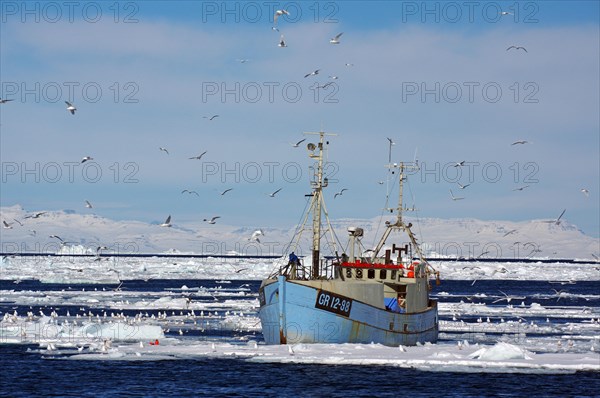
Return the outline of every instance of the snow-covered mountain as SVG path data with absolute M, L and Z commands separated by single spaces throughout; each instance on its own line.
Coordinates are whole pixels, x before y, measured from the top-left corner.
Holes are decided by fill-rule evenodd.
M 1 229 L 0 244 L 3 253 L 26 252 L 55 252 L 75 247 L 80 251 L 95 253 L 97 246 L 107 246 L 106 253 L 156 253 L 241 254 L 278 255 L 284 254 L 293 237 L 296 226 L 285 229 L 269 228 L 263 225 L 247 226 L 233 226 L 217 223 L 212 225 L 202 221 L 178 223 L 175 219 L 171 228 L 135 221 L 117 221 L 90 214 L 77 214 L 71 211 L 47 211 L 35 218 L 29 217 L 43 211 L 27 212 L 19 205 L 0 208 L 0 219 L 8 224 Z M 579 258 L 590 259 L 600 254 L 600 240 L 586 235 L 575 226 L 563 220 L 559 225 L 543 220 L 519 221 L 486 221 L 474 219 L 421 219 L 407 218 L 413 225 L 412 229 L 425 250 L 431 256 L 498 258 Z M 390 217 L 371 219 L 344 219 L 332 220 L 332 226 L 341 247 L 337 249 L 343 253 L 347 244 L 347 228 L 351 226 L 364 228 L 363 247 L 372 248 L 377 243 L 375 237 L 381 236 Z M 300 241 L 301 245 L 300 253 L 307 250 L 310 238 L 307 232 Z M 253 232 L 260 228 L 264 233 L 259 242 L 250 239 Z M 51 234 L 60 237 L 66 244 L 63 244 Z

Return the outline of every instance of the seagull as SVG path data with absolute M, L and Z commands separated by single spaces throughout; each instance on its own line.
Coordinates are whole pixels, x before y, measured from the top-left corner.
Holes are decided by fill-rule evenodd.
M 329 43 L 334 44 L 339 44 L 340 42 L 340 38 L 343 34 L 343 32 L 338 34 L 337 35 L 329 40 Z
M 260 243 L 259 236 L 264 236 L 264 232 L 260 229 L 253 232 L 250 238 L 247 239 L 250 241 L 255 241 L 259 243 Z
M 348 67 L 352 67 L 355 65 L 352 63 L 345 63 L 345 66 Z
M 270 194 L 266 194 L 269 195 L 271 197 L 275 197 L 276 194 L 282 190 L 282 188 L 279 189 Z
M 334 82 L 329 82 L 325 84 L 321 86 L 322 85 L 317 85 L 316 88 L 319 89 L 324 89 L 328 87 L 329 86 L 334 84 Z
M 584 188 L 582 188 L 581 191 L 586 197 L 589 197 L 589 190 Z
M 349 190 L 345 188 L 342 189 L 342 190 L 334 195 L 334 200 L 338 195 L 342 195 L 344 191 Z
M 0 104 L 3 104 L 14 100 L 11 99 L 0 99 Z
M 85 204 L 86 202 L 85 207 L 87 208 L 91 208 L 89 209 L 93 208 L 92 204 L 87 200 L 85 200 Z
M 461 184 L 457 182 L 457 185 L 458 183 L 460 189 L 464 189 L 472 184 L 468 184 L 462 185 Z
M 524 189 L 529 187 L 529 185 L 527 185 L 513 189 L 513 191 L 523 191 Z
M 509 15 L 513 15 L 512 13 L 504 11 L 501 11 L 499 14 L 503 16 Z
M 194 157 L 190 157 L 189 159 L 195 159 L 199 160 L 201 159 L 203 155 L 207 153 L 207 151 L 205 151 L 199 155 Z
M 169 154 L 168 150 L 166 148 L 160 147 L 159 146 L 159 150 L 165 152 L 167 154 Z
M 198 196 L 200 195 L 195 191 L 190 191 L 186 189 L 185 189 L 181 191 L 181 194 L 185 193 L 192 194 L 196 194 L 194 195 Z
M 287 47 L 287 45 L 284 39 L 284 35 L 282 34 L 280 38 L 280 42 L 278 43 L 278 47 L 284 48 L 282 47 Z
M 13 223 L 9 224 L 5 221 L 3 219 L 3 228 L 8 229 L 12 229 L 13 227 L 12 228 L 12 224 Z
M 211 121 L 217 117 L 219 117 L 219 115 L 217 114 L 215 115 L 213 115 L 209 117 L 207 116 L 203 116 L 203 118 L 209 119 Z
M 391 145 L 395 145 L 395 142 L 392 141 L 394 140 L 390 139 L 392 138 L 386 137 L 390 144 Z
M 75 113 L 75 112 L 77 109 L 73 104 L 67 101 L 65 101 L 65 102 L 67 106 L 66 110 L 67 109 L 73 116 Z
M 505 237 L 513 233 L 518 232 L 516 231 L 518 230 L 515 229 L 511 230 L 507 232 L 502 236 Z
M 210 224 L 214 224 L 216 223 L 216 219 L 220 218 L 220 216 L 216 216 L 212 217 L 209 221 L 208 219 L 204 219 L 203 221 L 208 222 Z
M 453 166 L 456 167 L 460 167 L 464 166 L 465 162 L 464 160 L 460 162 L 458 162 Z
M 55 238 L 59 240 L 63 243 L 64 243 L 64 240 L 60 237 L 56 235 L 50 235 L 49 238 Z
M 521 144 L 525 144 L 529 143 L 528 141 L 524 140 L 519 140 L 514 142 L 510 145 L 512 146 Z
M 233 188 L 229 188 L 225 190 L 220 194 L 222 196 L 226 194 L 228 192 L 232 190 L 233 190 Z
M 305 138 L 301 140 L 296 143 L 295 144 L 291 143 L 292 146 L 296 148 L 299 147 L 300 144 L 306 140 L 306 138 Z
M 327 77 L 331 79 L 333 80 L 337 80 L 339 77 L 334 75 L 331 75 Z
M 566 209 L 564 209 L 556 220 L 548 220 L 543 222 L 550 223 L 554 223 L 556 225 L 560 225 L 561 221 L 560 221 L 562 217 L 566 211 Z
M 320 69 L 316 69 L 318 70 L 314 70 L 314 71 L 309 73 L 304 76 L 304 78 L 306 78 L 310 76 L 313 76 L 319 74 Z
M 450 190 L 451 198 L 453 201 L 460 200 L 464 199 L 464 197 L 454 197 L 452 190 Z
M 36 214 L 26 216 L 25 219 L 32 218 L 38 218 L 42 215 L 46 213 L 47 212 L 37 212 L 39 213 L 34 213 Z
M 165 222 L 159 225 L 162 227 L 169 227 L 173 226 L 171 224 L 171 215 L 169 215 L 165 221 Z
M 94 159 L 90 156 L 86 156 L 82 158 L 81 163 L 85 163 L 87 161 L 92 160 Z
M 517 50 L 521 49 L 525 51 L 526 52 L 528 52 L 525 47 L 512 45 L 505 50 L 508 51 L 513 48 Z
M 289 16 L 290 14 L 287 10 L 283 10 L 283 9 L 281 10 L 276 10 L 274 16 L 274 23 L 276 26 L 279 17 L 284 14 Z
M 249 59 L 237 59 L 235 60 L 241 63 L 244 63 L 249 62 Z

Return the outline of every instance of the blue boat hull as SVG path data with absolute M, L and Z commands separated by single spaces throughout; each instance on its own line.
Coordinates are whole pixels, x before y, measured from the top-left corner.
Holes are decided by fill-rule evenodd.
M 438 328 L 437 303 L 433 300 L 427 310 L 415 313 L 399 313 L 369 305 L 358 300 L 323 291 L 316 287 L 288 280 L 281 275 L 277 280 L 263 285 L 259 293 L 261 305 L 259 315 L 262 324 L 264 340 L 268 344 L 327 343 L 377 343 L 390 346 L 404 345 L 409 346 L 427 342 L 437 342 Z

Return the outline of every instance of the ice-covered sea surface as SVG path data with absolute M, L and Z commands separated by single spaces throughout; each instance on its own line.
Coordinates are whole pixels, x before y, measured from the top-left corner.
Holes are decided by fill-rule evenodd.
M 250 396 L 281 395 L 359 395 L 396 396 L 409 379 L 415 395 L 434 396 L 444 386 L 443 396 L 482 396 L 501 391 L 506 396 L 520 396 L 532 390 L 543 396 L 597 396 L 600 384 L 600 263 L 565 263 L 433 262 L 443 277 L 440 285 L 433 284 L 433 296 L 440 302 L 440 342 L 416 347 L 390 347 L 372 344 L 266 346 L 263 342 L 257 311 L 259 281 L 277 267 L 277 261 L 267 259 L 169 258 L 7 257 L 0 263 L 0 342 L 3 373 L 3 395 L 19 396 L 56 394 L 78 396 L 123 393 L 142 396 L 163 395 L 236 395 Z M 501 376 L 511 372 L 510 379 Z

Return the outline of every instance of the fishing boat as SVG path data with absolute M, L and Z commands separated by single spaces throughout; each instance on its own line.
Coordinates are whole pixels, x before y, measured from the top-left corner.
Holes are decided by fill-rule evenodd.
M 389 210 L 396 218 L 386 222 L 384 232 L 374 249 L 365 251 L 361 241 L 365 231 L 359 227 L 348 227 L 348 253 L 335 252 L 330 256 L 321 256 L 321 240 L 325 234 L 335 235 L 328 218 L 322 191 L 330 184 L 324 174 L 324 160 L 329 141 L 324 140 L 328 133 L 313 133 L 319 136 L 319 144 L 308 143 L 309 157 L 316 162 L 311 183 L 312 193 L 308 195 L 310 202 L 300 227 L 296 230 L 295 243 L 290 244 L 289 262 L 282 264 L 275 272 L 262 282 L 259 291 L 259 313 L 264 339 L 267 344 L 328 343 L 377 343 L 389 346 L 410 345 L 438 341 L 438 321 L 437 302 L 429 297 L 431 289 L 430 280 L 439 275 L 426 260 L 411 229 L 412 223 L 404 223 L 402 197 L 406 171 L 415 164 L 388 164 L 391 173 L 398 177 L 399 203 L 397 207 Z M 300 249 L 300 236 L 307 228 L 312 230 L 311 255 L 306 257 L 308 264 L 303 263 L 293 251 Z M 387 242 L 394 231 L 404 236 L 401 242 L 390 246 Z M 308 219 L 312 213 L 312 223 Z

